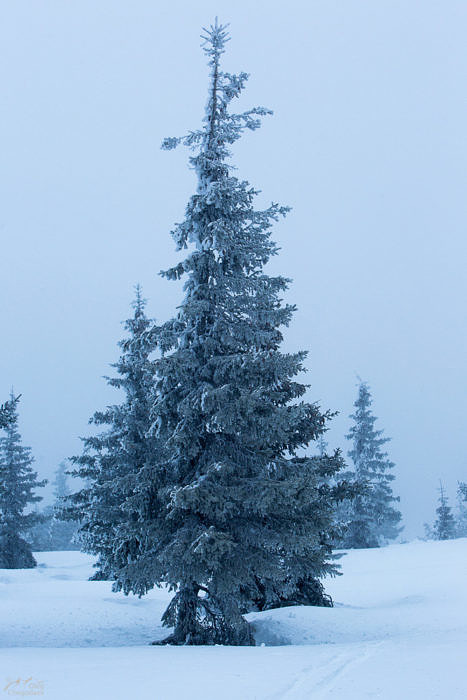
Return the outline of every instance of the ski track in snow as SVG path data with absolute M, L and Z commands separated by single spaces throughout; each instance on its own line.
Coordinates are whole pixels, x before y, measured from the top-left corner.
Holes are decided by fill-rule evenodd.
M 324 697 L 319 691 L 323 691 L 327 695 L 334 687 L 338 679 L 351 667 L 361 664 L 374 654 L 373 648 L 369 648 L 362 653 L 361 646 L 357 649 L 352 649 L 341 652 L 333 656 L 321 667 L 317 669 L 316 663 L 305 668 L 297 675 L 289 685 L 272 696 L 267 700 L 295 700 L 302 697 L 309 697 L 312 692 L 313 698 Z M 378 646 L 382 643 L 378 641 Z

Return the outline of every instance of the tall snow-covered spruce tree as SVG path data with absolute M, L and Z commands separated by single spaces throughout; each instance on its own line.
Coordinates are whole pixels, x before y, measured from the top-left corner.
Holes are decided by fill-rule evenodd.
M 18 425 L 17 399 L 12 395 L 5 415 L 6 419 L 3 423 L 4 435 L 0 437 L 0 568 L 34 568 L 36 564 L 30 546 L 24 537 L 35 524 L 41 520 L 41 516 L 34 512 L 28 512 L 28 508 L 43 499 L 35 491 L 46 484 L 46 480 L 38 481 L 36 472 L 32 469 L 33 459 L 30 448 L 22 445 Z
M 211 69 L 208 101 L 202 128 L 183 137 L 166 139 L 162 147 L 169 150 L 181 143 L 193 150 L 189 161 L 198 176 L 198 188 L 188 203 L 184 220 L 172 233 L 179 250 L 191 248 L 184 261 L 162 274 L 170 280 L 185 279 L 185 296 L 176 317 L 154 331 L 162 356 L 155 362 L 157 378 L 152 424 L 161 448 L 158 464 L 137 481 L 141 505 L 151 497 L 159 504 L 154 513 L 139 518 L 145 536 L 136 559 L 118 572 L 115 588 L 141 595 L 164 581 L 176 593 L 162 619 L 166 626 L 175 628 L 171 636 L 159 643 L 253 645 L 251 629 L 241 614 L 248 610 L 295 603 L 316 602 L 322 591 L 318 577 L 337 572 L 331 549 L 334 502 L 346 494 L 346 484 L 329 482 L 343 467 L 340 454 L 306 457 L 297 453 L 322 434 L 330 412 L 322 413 L 317 405 L 302 401 L 306 386 L 295 379 L 302 371 L 306 352 L 281 353 L 282 327 L 289 325 L 294 309 L 280 299 L 290 280 L 266 275 L 262 268 L 278 250 L 269 237 L 273 222 L 286 214 L 288 208 L 273 204 L 265 210 L 254 209 L 255 191 L 247 182 L 234 176 L 229 160 L 231 145 L 247 130 L 256 130 L 268 110 L 258 107 L 238 115 L 229 110 L 231 102 L 241 94 L 248 76 L 244 72 L 234 76 L 221 70 L 220 62 L 228 37 L 225 27 L 216 24 L 204 33 L 204 49 Z
M 366 485 L 365 491 L 346 502 L 341 510 L 347 521 L 341 545 L 347 548 L 366 548 L 377 547 L 397 537 L 402 529 L 399 525 L 402 515 L 393 505 L 400 500 L 393 495 L 391 484 L 395 477 L 390 471 L 395 465 L 389 460 L 387 453 L 380 448 L 391 439 L 382 436 L 383 431 L 374 429 L 376 419 L 371 410 L 372 400 L 368 384 L 360 381 L 357 401 L 355 401 L 355 413 L 349 417 L 354 421 L 347 437 L 352 443 L 352 448 L 348 453 L 353 463 L 356 483 Z
M 122 352 L 120 359 L 112 366 L 116 368 L 118 377 L 106 378 L 109 385 L 125 392 L 122 403 L 110 406 L 106 410 L 96 412 L 89 422 L 97 426 L 106 426 L 102 432 L 83 439 L 84 449 L 82 455 L 70 458 L 76 468 L 70 472 L 84 481 L 85 485 L 82 489 L 68 496 L 68 506 L 61 511 L 60 517 L 79 521 L 79 528 L 77 536 L 85 551 L 98 555 L 96 578 L 115 578 L 115 571 L 135 557 L 140 543 L 140 538 L 145 536 L 138 524 L 138 517 L 149 517 L 147 511 L 152 514 L 153 500 L 148 493 L 138 513 L 133 505 L 133 498 L 138 479 L 144 480 L 145 470 L 149 469 L 156 456 L 156 440 L 149 434 L 150 422 L 151 400 L 154 384 L 154 373 L 151 355 L 154 349 L 153 341 L 148 332 L 153 323 L 145 314 L 145 301 L 141 295 L 141 289 L 137 285 L 133 316 L 124 323 L 130 336 L 119 342 Z

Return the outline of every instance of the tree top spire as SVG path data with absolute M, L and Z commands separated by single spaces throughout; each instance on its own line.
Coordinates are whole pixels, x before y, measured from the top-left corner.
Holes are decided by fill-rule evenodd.
M 142 295 L 142 287 L 140 283 L 137 283 L 134 288 L 135 290 L 135 298 L 132 305 L 135 310 L 135 315 L 141 315 L 144 311 L 147 301 Z
M 230 39 L 229 33 L 227 32 L 228 24 L 222 25 L 218 23 L 218 18 L 216 17 L 213 25 L 211 24 L 209 28 L 203 27 L 203 32 L 201 35 L 202 42 L 201 46 L 206 54 L 210 59 L 210 65 L 218 65 L 220 57 L 225 51 L 225 45 Z
M 263 107 L 255 107 L 240 114 L 231 113 L 228 108 L 231 102 L 240 95 L 248 78 L 248 73 L 231 74 L 220 70 L 220 57 L 225 51 L 225 45 L 230 38 L 226 25 L 220 25 L 216 17 L 215 23 L 208 28 L 203 28 L 202 47 L 209 59 L 208 64 L 211 69 L 211 80 L 202 128 L 189 132 L 186 136 L 165 138 L 162 143 L 163 150 L 170 150 L 182 143 L 198 153 L 190 159 L 191 164 L 198 174 L 203 186 L 209 181 L 217 180 L 221 172 L 228 176 L 228 168 L 220 169 L 220 163 L 230 156 L 229 146 L 239 139 L 245 129 L 254 130 L 259 128 L 261 124 L 260 118 L 273 112 Z

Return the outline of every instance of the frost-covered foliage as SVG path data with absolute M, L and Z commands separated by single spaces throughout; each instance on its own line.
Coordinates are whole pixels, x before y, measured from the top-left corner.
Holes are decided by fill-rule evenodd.
M 382 436 L 383 431 L 375 429 L 374 425 L 376 420 L 371 411 L 372 400 L 368 385 L 360 381 L 358 397 L 354 404 L 356 411 L 350 417 L 354 422 L 347 437 L 352 443 L 352 448 L 348 453 L 354 466 L 355 483 L 365 487 L 365 491 L 345 503 L 341 511 L 341 522 L 345 524 L 344 532 L 340 544 L 346 548 L 360 548 L 377 547 L 397 537 L 402 529 L 399 525 L 402 515 L 393 505 L 400 499 L 393 495 L 391 484 L 395 477 L 389 472 L 395 465 L 388 458 L 388 454 L 380 448 L 391 439 Z
M 299 451 L 321 435 L 330 413 L 322 413 L 317 405 L 302 401 L 307 386 L 297 381 L 307 353 L 281 353 L 282 327 L 289 324 L 295 307 L 281 302 L 289 280 L 264 274 L 263 267 L 278 250 L 269 235 L 273 223 L 286 214 L 288 208 L 273 204 L 265 210 L 254 209 L 255 189 L 237 177 L 228 161 L 231 145 L 247 130 L 256 130 L 268 110 L 258 107 L 238 115 L 230 111 L 230 103 L 240 95 L 248 76 L 244 73 L 233 75 L 220 70 L 220 62 L 228 37 L 224 27 L 215 24 L 204 34 L 204 48 L 211 70 L 208 102 L 202 128 L 183 137 L 166 139 L 162 147 L 170 149 L 181 143 L 192 149 L 190 163 L 198 176 L 198 188 L 187 205 L 185 218 L 172 232 L 179 250 L 191 248 L 183 262 L 162 274 L 170 280 L 185 279 L 185 296 L 176 317 L 154 331 L 163 356 L 156 361 L 157 382 L 153 410 L 153 430 L 162 447 L 158 463 L 139 475 L 135 503 L 139 495 L 138 522 L 142 535 L 137 556 L 118 572 L 115 588 L 141 595 L 164 581 L 176 592 L 163 618 L 165 625 L 176 629 L 164 643 L 252 645 L 252 635 L 242 612 L 296 602 L 324 601 L 318 577 L 337 572 L 331 553 L 333 504 L 347 493 L 345 484 L 329 485 L 343 465 L 339 453 L 317 457 L 298 456 Z M 152 510 L 145 504 L 155 502 Z
M 467 537 L 467 483 L 459 482 L 457 492 L 457 499 L 456 530 L 458 537 Z
M 124 323 L 130 337 L 119 343 L 123 354 L 114 366 L 119 376 L 106 379 L 111 386 L 124 391 L 124 400 L 121 404 L 110 406 L 105 410 L 96 412 L 90 421 L 94 425 L 107 427 L 104 431 L 84 439 L 84 454 L 71 458 L 76 468 L 70 473 L 83 479 L 86 485 L 68 498 L 68 506 L 62 513 L 62 517 L 78 520 L 80 525 L 78 536 L 84 550 L 99 556 L 95 578 L 113 578 L 115 570 L 135 558 L 140 547 L 140 538 L 146 536 L 141 531 L 138 520 L 141 516 L 134 507 L 133 498 L 139 482 L 144 480 L 144 474 L 151 466 L 156 454 L 156 441 L 148 432 L 150 425 L 151 394 L 154 383 L 153 367 L 150 356 L 155 347 L 147 329 L 153 324 L 145 315 L 145 302 L 137 286 L 133 317 Z M 146 494 L 143 512 L 151 512 L 154 504 L 150 494 Z
M 15 411 L 16 407 L 19 397 L 11 397 L 11 399 L 3 404 L 0 405 L 0 429 L 5 429 L 15 418 Z
M 36 564 L 30 546 L 25 537 L 30 529 L 40 520 L 40 516 L 34 512 L 28 512 L 28 508 L 33 504 L 38 502 L 43 498 L 35 493 L 36 489 L 45 485 L 47 480 L 38 481 L 36 472 L 32 469 L 33 459 L 30 448 L 22 445 L 18 425 L 17 399 L 12 395 L 8 406 L 7 419 L 4 423 L 4 434 L 0 438 L 0 568 L 33 568 Z
M 442 482 L 440 481 L 438 504 L 436 511 L 437 517 L 432 527 L 425 524 L 425 531 L 427 538 L 437 540 L 443 540 L 454 539 L 457 535 L 456 521 L 452 509 L 449 505 L 448 498 L 445 493 Z

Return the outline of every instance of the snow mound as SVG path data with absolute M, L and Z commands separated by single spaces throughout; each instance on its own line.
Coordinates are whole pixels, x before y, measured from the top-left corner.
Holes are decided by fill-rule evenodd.
M 402 638 L 419 635 L 435 638 L 442 634 L 467 632 L 467 539 L 439 542 L 416 541 L 405 545 L 391 545 L 382 549 L 350 551 L 341 561 L 344 575 L 326 582 L 326 589 L 334 599 L 335 608 L 289 607 L 247 616 L 254 626 L 256 643 L 268 645 L 286 645 L 347 643 Z

